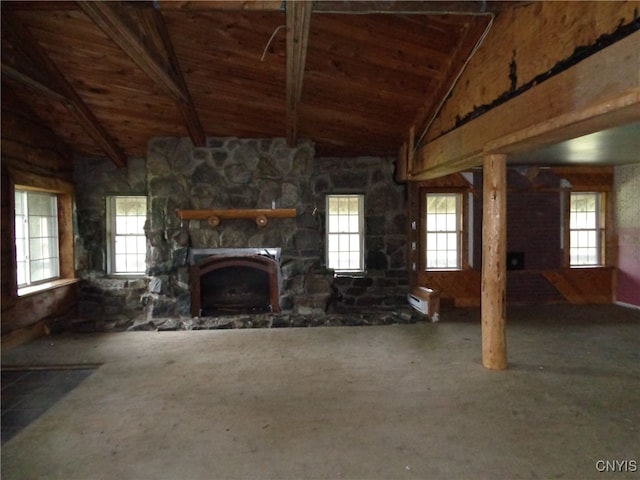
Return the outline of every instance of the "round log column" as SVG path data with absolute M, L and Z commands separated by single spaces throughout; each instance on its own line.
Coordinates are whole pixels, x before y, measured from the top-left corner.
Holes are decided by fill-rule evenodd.
M 482 268 L 481 315 L 482 331 L 482 363 L 487 368 L 495 370 L 507 369 L 506 336 L 506 232 L 507 227 L 506 216 L 506 155 L 487 155 L 484 160 L 483 173 L 483 212 L 482 243 L 483 247 Z

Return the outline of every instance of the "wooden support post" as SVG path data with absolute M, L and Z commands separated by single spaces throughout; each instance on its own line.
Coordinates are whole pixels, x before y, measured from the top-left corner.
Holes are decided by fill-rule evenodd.
M 482 340 L 482 363 L 487 368 L 495 370 L 507 369 L 506 344 L 506 233 L 506 197 L 507 193 L 506 184 L 506 156 L 494 154 L 485 156 L 483 172 L 483 230 L 482 241 L 483 245 L 481 306 Z

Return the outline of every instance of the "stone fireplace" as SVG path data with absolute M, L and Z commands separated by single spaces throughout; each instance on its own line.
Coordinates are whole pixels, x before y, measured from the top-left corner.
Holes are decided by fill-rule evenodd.
M 79 313 L 89 319 L 100 318 L 105 327 L 123 329 L 212 328 L 217 324 L 226 325 L 235 315 L 203 317 L 195 321 L 192 309 L 192 261 L 198 249 L 279 249 L 278 314 L 270 312 L 275 304 L 269 288 L 252 286 L 250 293 L 259 299 L 266 313 L 240 316 L 251 317 L 254 326 L 299 326 L 311 324 L 343 324 L 343 319 L 331 319 L 331 315 L 352 312 L 348 324 L 370 324 L 372 319 L 363 312 L 375 310 L 388 311 L 407 306 L 408 276 L 406 259 L 407 245 L 406 188 L 393 182 L 394 159 L 378 157 L 315 157 L 313 143 L 302 141 L 294 148 L 289 148 L 284 139 L 208 138 L 206 147 L 196 147 L 186 138 L 167 137 L 150 139 L 146 158 L 130 159 L 126 169 L 118 169 L 106 158 L 76 158 L 78 235 L 76 245 L 78 275 L 82 280 L 79 289 Z M 146 195 L 148 199 L 147 244 L 147 274 L 144 278 L 126 279 L 108 277 L 105 265 L 105 199 L 106 195 Z M 365 274 L 336 276 L 324 266 L 324 222 L 326 193 L 355 193 L 365 194 L 366 270 Z M 230 218 L 223 214 L 214 222 L 208 213 L 202 218 L 188 219 L 178 213 L 183 210 L 228 212 L 236 209 L 254 211 L 275 209 L 294 212 L 285 218 L 269 217 L 265 225 L 256 218 Z M 261 269 L 252 269 L 246 276 L 249 281 L 262 274 Z M 245 286 L 225 293 L 242 295 Z M 210 286 L 219 291 L 216 278 Z M 219 273 L 225 273 L 223 268 L 213 268 Z
M 149 144 L 146 162 L 147 173 L 148 221 L 146 226 L 149 290 L 144 299 L 146 318 L 193 318 L 205 315 L 219 315 L 234 309 L 247 312 L 288 312 L 305 315 L 345 309 L 359 311 L 374 308 L 392 308 L 405 304 L 409 278 L 406 266 L 406 220 L 404 187 L 393 183 L 393 160 L 384 158 L 366 157 L 349 159 L 331 158 L 315 159 L 312 142 L 301 141 L 294 147 L 288 147 L 284 138 L 267 139 L 207 138 L 207 147 L 194 147 L 188 138 L 153 138 Z M 335 277 L 324 265 L 324 201 L 327 193 L 354 193 L 365 193 L 367 234 L 365 239 L 367 271 L 364 275 Z M 290 216 L 279 218 L 276 214 L 263 223 L 257 218 L 228 216 L 233 211 L 261 212 L 266 209 L 291 212 Z
M 248 140 L 233 138 L 209 138 L 207 147 L 195 148 L 188 139 L 157 138 L 150 141 L 147 159 L 147 184 L 149 216 L 146 231 L 148 242 L 147 262 L 150 285 L 146 301 L 148 317 L 198 317 L 202 315 L 216 315 L 229 311 L 295 311 L 304 295 L 306 278 L 314 272 L 322 270 L 322 238 L 321 217 L 315 208 L 317 201 L 311 183 L 314 152 L 311 142 L 301 142 L 294 148 L 288 148 L 284 139 Z M 257 223 L 256 219 L 217 217 L 215 223 L 206 212 L 239 210 L 275 209 L 292 210 L 292 218 L 271 218 L 265 223 Z M 202 218 L 186 219 L 179 213 L 185 210 L 204 212 Z
M 280 248 L 233 248 L 231 249 L 192 249 L 189 253 L 191 292 L 191 317 L 215 316 L 221 314 L 280 312 Z

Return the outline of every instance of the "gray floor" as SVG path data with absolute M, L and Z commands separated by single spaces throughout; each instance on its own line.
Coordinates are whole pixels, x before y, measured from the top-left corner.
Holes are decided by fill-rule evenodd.
M 491 372 L 480 366 L 480 330 L 477 310 L 443 311 L 441 323 L 371 327 L 338 327 L 172 332 L 143 332 L 50 336 L 2 353 L 3 367 L 20 365 L 103 364 L 90 376 L 2 447 L 2 479 L 255 479 L 289 478 L 374 479 L 539 479 L 638 478 L 640 466 L 640 311 L 615 307 L 536 306 L 510 309 L 508 331 L 509 371 Z M 614 467 L 623 472 L 599 472 Z

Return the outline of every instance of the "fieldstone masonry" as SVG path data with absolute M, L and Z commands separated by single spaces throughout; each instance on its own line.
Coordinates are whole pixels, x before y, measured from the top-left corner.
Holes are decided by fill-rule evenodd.
M 91 176 L 90 186 L 83 188 L 78 203 L 80 233 L 92 240 L 81 245 L 80 266 L 88 280 L 84 295 L 86 304 L 97 301 L 96 285 L 106 292 L 106 278 L 95 279 L 104 261 L 104 238 L 92 239 L 90 232 L 104 231 L 104 196 L 108 194 L 146 194 L 148 199 L 147 243 L 147 277 L 144 281 L 145 288 L 138 299 L 137 329 L 141 321 L 162 324 L 161 319 L 190 319 L 190 285 L 188 255 L 191 248 L 281 247 L 281 270 L 280 303 L 284 314 L 305 315 L 406 307 L 408 276 L 406 268 L 406 220 L 404 187 L 393 183 L 393 159 L 371 157 L 351 158 L 316 158 L 312 142 L 302 141 L 294 148 L 289 148 L 283 138 L 264 139 L 209 138 L 206 147 L 197 148 L 186 138 L 163 137 L 150 140 L 143 172 L 139 161 L 134 162 L 133 173 L 112 172 L 110 167 L 96 166 L 108 170 L 108 174 L 93 175 L 88 170 L 96 164 L 82 163 L 84 181 Z M 324 266 L 324 229 L 325 195 L 331 193 L 365 193 L 366 255 L 367 272 L 359 276 L 336 276 Z M 273 208 L 295 208 L 297 217 L 289 219 L 270 219 L 266 227 L 260 228 L 251 220 L 223 219 L 217 227 L 210 226 L 206 220 L 181 221 L 176 212 L 180 209 L 238 209 Z

